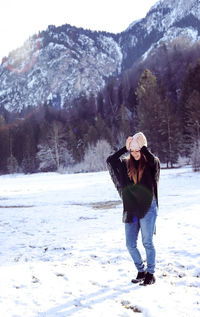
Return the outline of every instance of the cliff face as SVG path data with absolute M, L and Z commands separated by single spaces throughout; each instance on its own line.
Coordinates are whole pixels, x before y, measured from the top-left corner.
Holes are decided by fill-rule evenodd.
M 44 103 L 55 96 L 59 96 L 60 106 L 69 103 L 70 107 L 70 101 L 84 92 L 85 94 L 95 93 L 104 86 L 106 79 L 111 75 L 116 76 L 121 72 L 122 56 L 121 50 L 118 43 L 108 34 L 94 32 L 73 28 L 67 25 L 60 27 L 49 26 L 47 30 L 42 32 L 39 36 L 35 36 L 26 41 L 24 46 L 10 53 L 8 57 L 3 59 L 0 69 L 0 106 L 4 106 L 8 111 L 19 111 L 24 107 L 33 106 L 37 106 Z
M 73 99 L 83 94 L 96 94 L 103 87 L 110 76 L 118 76 L 131 67 L 137 59 L 142 57 L 145 59 L 153 48 L 158 47 L 164 42 L 166 44 L 174 38 L 183 37 L 187 38 L 188 45 L 199 40 L 200 32 L 200 2 L 197 0 L 161 0 L 152 7 L 145 18 L 131 24 L 128 29 L 118 34 L 114 34 L 103 32 L 94 32 L 80 28 L 73 27 L 67 24 L 59 27 L 49 26 L 46 31 L 42 31 L 39 35 L 35 35 L 25 42 L 23 46 L 10 53 L 9 56 L 4 58 L 0 67 L 0 107 L 3 107 L 10 111 L 18 112 L 29 106 L 39 106 L 52 100 L 59 107 L 71 107 Z
M 120 34 L 118 38 L 122 51 L 123 57 L 122 70 L 126 69 L 132 66 L 136 59 L 140 58 L 142 55 L 147 56 L 151 49 L 157 47 L 162 43 L 167 43 L 173 39 L 179 37 L 185 37 L 190 43 L 200 39 L 200 2 L 197 0 L 191 0 L 187 1 L 183 0 L 160 0 L 149 11 L 145 18 L 131 24 L 128 29 Z

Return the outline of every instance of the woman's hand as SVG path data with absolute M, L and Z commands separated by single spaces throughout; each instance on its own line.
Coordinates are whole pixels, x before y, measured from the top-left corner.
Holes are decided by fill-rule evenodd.
M 146 138 L 143 133 L 140 133 L 137 138 L 137 142 L 140 148 L 140 150 L 143 146 L 147 146 L 147 142 Z
M 126 141 L 126 147 L 127 151 L 130 151 L 130 144 L 133 139 L 133 137 L 129 136 Z

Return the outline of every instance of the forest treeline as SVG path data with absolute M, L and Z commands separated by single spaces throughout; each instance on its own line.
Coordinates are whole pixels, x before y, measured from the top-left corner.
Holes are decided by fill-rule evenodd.
M 200 130 L 200 61 L 199 44 L 183 50 L 184 43 L 175 42 L 171 47 L 163 44 L 159 51 L 154 50 L 144 62 L 139 61 L 119 78 L 110 78 L 103 90 L 99 91 L 98 95 L 82 95 L 77 99 L 67 104 L 61 109 L 49 102 L 36 109 L 30 106 L 17 114 L 9 113 L 3 106 L 0 110 L 0 174 L 18 172 L 30 173 L 42 171 L 52 171 L 63 170 L 75 172 L 86 171 L 97 171 L 106 169 L 105 159 L 111 152 L 123 146 L 127 137 L 138 131 L 143 131 L 147 138 L 149 147 L 167 167 L 172 167 L 181 157 L 186 160 L 194 162 L 196 170 L 198 166 Z

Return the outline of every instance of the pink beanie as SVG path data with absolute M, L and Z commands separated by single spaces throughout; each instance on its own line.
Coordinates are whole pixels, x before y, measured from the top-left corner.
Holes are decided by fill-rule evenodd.
M 142 146 L 147 146 L 147 141 L 145 135 L 141 132 L 136 133 L 134 136 L 133 134 L 133 139 L 130 144 L 130 149 L 135 150 L 137 151 L 141 149 Z M 137 139 L 140 134 L 143 138 L 143 143 L 141 147 L 139 145 L 137 141 Z

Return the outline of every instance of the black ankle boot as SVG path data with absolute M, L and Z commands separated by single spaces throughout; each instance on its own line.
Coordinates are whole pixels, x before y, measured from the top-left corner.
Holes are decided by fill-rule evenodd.
M 154 284 L 156 280 L 153 274 L 152 274 L 148 272 L 147 271 L 144 281 L 141 283 L 140 284 L 141 286 L 145 286 L 149 285 Z
M 135 284 L 136 283 L 138 283 L 144 281 L 145 277 L 147 273 L 145 271 L 143 272 L 138 272 L 137 277 L 136 278 L 131 280 L 131 282 Z

